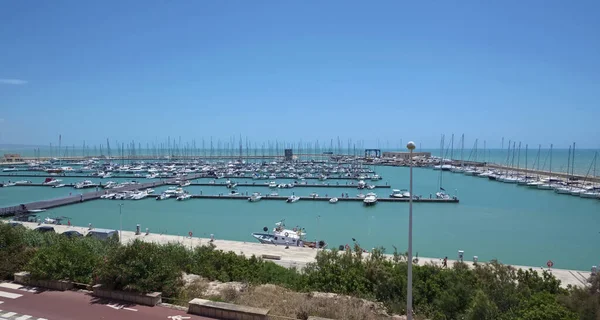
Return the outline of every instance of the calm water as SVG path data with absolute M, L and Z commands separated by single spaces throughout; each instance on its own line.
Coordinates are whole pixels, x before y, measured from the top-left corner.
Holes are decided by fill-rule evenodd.
M 455 257 L 457 250 L 464 250 L 466 257 L 478 256 L 483 261 L 496 258 L 505 263 L 523 265 L 540 266 L 550 259 L 554 261 L 555 267 L 586 270 L 600 262 L 597 244 L 600 239 L 600 201 L 556 194 L 551 192 L 495 182 L 486 179 L 444 172 L 444 188 L 451 194 L 458 193 L 461 202 L 457 204 L 414 204 L 414 247 L 421 257 Z M 199 236 L 207 236 L 212 233 L 218 238 L 253 242 L 250 233 L 262 230 L 264 226 L 271 228 L 276 221 L 284 218 L 289 226 L 300 225 L 306 228 L 310 238 L 324 239 L 332 246 L 349 243 L 355 238 L 365 247 L 384 246 L 390 253 L 395 245 L 403 252 L 407 246 L 408 203 L 379 203 L 373 207 L 365 207 L 359 202 L 340 202 L 336 204 L 325 202 L 301 201 L 291 204 L 280 201 L 262 201 L 254 204 L 241 200 L 191 200 L 180 202 L 174 200 L 158 201 L 148 199 L 139 201 L 126 201 L 123 210 L 123 229 L 133 230 L 138 223 L 154 232 L 185 235 L 190 231 Z M 47 212 L 49 216 L 61 215 L 72 217 L 72 224 L 112 228 L 119 228 L 119 213 L 118 202 L 109 200 L 97 200 L 81 204 L 52 209 Z M 41 187 L 0 187 L 0 202 L 2 206 L 61 196 L 74 190 L 69 188 L 57 189 Z M 440 172 L 427 169 L 414 169 L 414 192 L 426 197 L 437 191 Z M 389 183 L 396 189 L 408 188 L 408 168 L 381 167 L 376 170 L 385 178 L 377 184 Z M 343 192 L 355 197 L 359 190 L 351 188 L 295 188 L 275 190 L 281 195 L 308 195 L 313 192 L 338 196 Z M 214 194 L 231 192 L 224 187 L 187 187 L 193 194 Z M 272 191 L 267 187 L 239 187 L 240 192 L 261 192 L 266 195 Z M 379 196 L 387 196 L 392 189 L 374 189 Z
M 417 151 L 431 152 L 433 156 L 442 156 L 447 159 L 479 161 L 524 168 L 533 168 L 547 171 L 551 169 L 553 171 L 566 172 L 570 157 L 568 149 L 553 148 L 551 158 L 549 149 L 542 149 L 538 152 L 537 146 L 531 146 L 526 153 L 524 143 L 519 151 L 518 149 L 513 152 L 506 149 L 490 149 L 484 150 L 481 143 L 476 151 L 470 146 L 461 151 L 456 141 L 454 150 L 445 148 L 443 153 L 438 149 L 425 149 Z M 592 164 L 595 154 L 598 150 L 576 148 L 574 165 L 576 174 L 594 176 Z M 27 157 L 57 157 L 57 148 L 51 149 L 42 147 L 39 151 L 39 155 L 32 149 L 18 149 L 14 150 L 0 149 L 0 153 L 17 153 Z M 243 155 L 277 155 L 276 149 L 253 149 L 248 152 L 243 151 Z M 213 150 L 212 154 L 219 156 L 239 156 L 237 145 L 235 150 L 229 150 L 219 149 Z M 71 148 L 65 153 L 64 146 L 60 155 L 73 156 L 84 156 L 82 148 L 75 149 Z M 192 150 L 184 153 L 188 155 L 203 156 L 211 154 L 210 150 Z M 312 149 L 304 148 L 301 153 L 311 153 L 320 154 L 325 151 L 331 151 L 327 148 Z M 135 151 L 139 154 L 152 156 L 156 155 L 152 150 L 143 149 Z M 361 155 L 364 151 L 351 149 L 340 151 L 344 154 L 354 154 Z M 100 155 L 99 151 L 87 150 L 85 156 Z M 600 177 L 600 166 L 597 166 L 595 175 Z M 384 151 L 398 151 L 398 149 L 380 149 Z M 279 147 L 279 154 L 283 154 L 283 147 Z M 113 149 L 113 155 L 118 155 L 117 151 Z M 299 153 L 296 148 L 293 153 Z M 126 149 L 125 154 L 129 154 Z

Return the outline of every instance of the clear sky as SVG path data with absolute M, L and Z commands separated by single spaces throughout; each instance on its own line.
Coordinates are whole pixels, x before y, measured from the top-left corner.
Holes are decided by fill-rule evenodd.
M 501 138 L 565 148 L 574 141 L 581 147 L 600 148 L 600 1 L 503 0 L 499 1 L 259 1 L 43 1 L 0 1 L 0 143 L 33 144 L 57 143 L 61 133 L 65 144 L 99 144 L 106 139 L 146 143 L 181 136 L 184 141 L 213 137 L 229 141 L 229 137 L 241 135 L 255 141 L 280 140 L 295 141 L 342 139 L 364 140 L 368 147 L 379 139 L 393 144 L 411 139 L 430 147 L 438 147 L 441 134 L 465 134 L 469 147 L 476 137 L 500 148 Z

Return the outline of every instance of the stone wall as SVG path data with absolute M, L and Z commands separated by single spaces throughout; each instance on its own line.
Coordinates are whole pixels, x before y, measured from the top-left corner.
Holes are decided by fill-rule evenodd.
M 244 306 L 220 302 L 216 302 L 202 299 L 194 299 L 189 302 L 188 313 L 203 316 L 216 318 L 226 320 L 265 320 L 269 319 L 267 315 L 269 311 L 268 309 L 264 309 Z
M 156 292 L 144 294 L 134 292 L 130 292 L 111 290 L 107 289 L 100 284 L 98 284 L 93 286 L 93 291 L 92 295 L 96 297 L 119 300 L 138 304 L 143 305 L 151 306 L 155 306 L 162 302 L 162 292 Z
M 55 280 L 38 280 L 32 279 L 29 272 L 19 272 L 14 274 L 14 282 L 28 286 L 32 286 L 61 291 L 70 290 L 74 287 L 73 283 L 69 281 Z

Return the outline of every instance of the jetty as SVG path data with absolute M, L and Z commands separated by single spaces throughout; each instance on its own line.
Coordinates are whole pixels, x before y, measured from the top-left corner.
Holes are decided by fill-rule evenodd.
M 89 192 L 75 194 L 65 197 L 47 200 L 38 201 L 26 203 L 16 206 L 0 208 L 0 217 L 12 216 L 14 215 L 27 213 L 31 210 L 47 209 L 52 208 L 79 203 L 86 201 L 99 199 L 105 193 L 105 189 L 101 191 Z M 119 192 L 132 191 L 143 189 L 156 187 L 174 183 L 178 180 L 196 179 L 196 175 L 189 175 L 187 176 L 155 181 L 139 184 L 132 184 L 119 188 Z
M 172 235 L 155 232 L 151 230 L 147 233 L 142 230 L 146 228 L 142 225 L 140 234 L 130 231 L 122 231 L 122 242 L 127 243 L 137 239 L 147 242 L 163 244 L 178 243 L 190 248 L 205 245 L 212 243 L 218 250 L 229 251 L 248 257 L 254 256 L 263 258 L 285 267 L 303 268 L 308 263 L 315 262 L 317 252 L 324 249 L 318 249 L 290 246 L 288 250 L 283 246 L 268 245 L 252 242 L 235 241 L 218 239 L 218 234 L 212 242 L 209 231 L 190 230 L 189 232 L 197 235 L 190 237 L 187 232 L 181 235 Z M 591 271 L 572 270 L 564 269 L 513 265 L 514 268 L 524 270 L 533 270 L 538 272 L 549 271 L 561 282 L 561 286 L 565 288 L 569 285 L 580 287 L 587 287 L 587 281 L 591 276 Z M 57 233 L 73 230 L 77 231 L 84 235 L 88 233 L 90 227 L 83 227 L 49 224 L 43 225 L 53 227 Z M 413 264 L 421 265 L 432 264 L 442 266 L 442 258 L 432 258 L 418 257 L 418 261 Z M 30 229 L 34 229 L 40 225 L 37 223 L 17 222 Z M 465 264 L 472 268 L 475 263 L 471 261 L 465 260 Z M 456 260 L 448 260 L 448 265 L 453 265 Z M 386 254 L 387 259 L 393 259 L 392 254 Z M 485 263 L 479 259 L 478 264 Z M 199 239 L 198 235 L 205 236 Z M 107 227 L 105 226 L 92 226 L 96 227 Z
M 244 195 L 240 194 L 236 195 L 227 194 L 211 195 L 197 195 L 191 195 L 191 199 L 219 199 L 242 200 L 247 200 L 251 195 Z M 413 198 L 413 202 L 434 203 L 459 203 L 458 198 L 443 199 L 431 198 Z M 299 197 L 300 200 L 313 201 L 329 201 L 333 196 L 333 195 L 324 197 L 320 196 L 312 197 L 314 196 L 307 196 Z M 403 202 L 408 203 L 410 198 L 406 197 L 407 198 L 377 198 L 377 202 Z M 287 200 L 289 196 L 282 196 L 262 195 L 261 200 Z M 337 201 L 362 202 L 365 198 L 351 197 L 339 197 Z M 157 198 L 160 195 L 151 194 L 147 196 Z

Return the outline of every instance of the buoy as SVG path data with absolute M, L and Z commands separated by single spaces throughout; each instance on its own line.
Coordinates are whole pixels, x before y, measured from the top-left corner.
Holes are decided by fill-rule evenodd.
M 263 229 L 264 232 L 267 232 L 268 230 L 269 229 L 265 226 Z
M 552 260 L 548 260 L 547 265 L 550 269 L 551 268 L 553 267 L 553 263 Z

